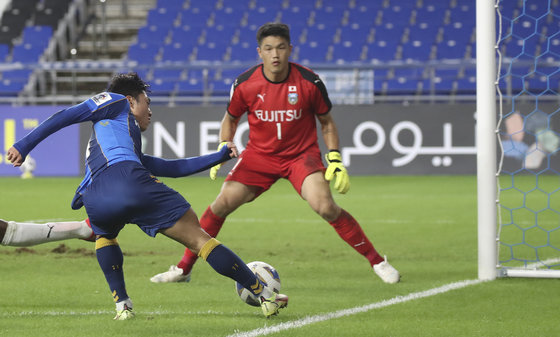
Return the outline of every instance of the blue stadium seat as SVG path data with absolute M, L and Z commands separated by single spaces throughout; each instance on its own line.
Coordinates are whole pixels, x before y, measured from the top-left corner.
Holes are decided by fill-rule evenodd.
M 544 92 L 548 89 L 548 80 L 547 76 L 541 75 L 542 76 L 536 75 L 532 75 L 527 78 L 527 90 L 531 93 L 535 95 L 538 95 Z M 558 88 L 552 88 L 551 89 L 555 90 Z
M 138 43 L 144 43 L 156 45 L 163 45 L 169 33 L 169 27 L 163 27 L 153 24 L 148 25 L 140 27 L 138 31 Z
M 258 54 L 256 48 L 257 48 L 256 43 L 250 42 L 242 42 L 231 46 L 230 61 L 235 62 L 256 62 L 258 59 Z
M 397 4 L 387 7 L 382 10 L 382 24 L 386 24 L 390 23 L 392 24 L 400 22 L 405 24 L 409 23 L 411 17 L 413 5 L 408 3 L 398 2 Z
M 437 44 L 436 51 L 436 57 L 438 60 L 449 59 L 461 59 L 465 58 L 466 48 L 465 44 L 459 44 L 453 40 L 444 40 Z
M 325 7 L 321 9 L 315 9 L 313 12 L 313 25 L 317 25 L 321 24 L 326 25 L 337 27 L 341 25 L 344 14 L 344 10 L 340 10 L 333 7 Z
M 363 48 L 364 44 L 354 44 L 350 41 L 346 41 L 335 45 L 333 47 L 332 61 L 338 64 L 343 64 L 348 62 L 361 61 L 362 57 Z
M 547 14 L 549 10 L 549 6 L 554 6 L 553 4 L 549 4 L 549 0 L 531 0 L 533 1 L 523 3 L 525 4 L 525 9 L 524 13 L 533 17 L 534 18 L 539 18 Z
M 163 8 L 167 10 L 168 11 L 173 11 L 177 12 L 181 10 L 185 4 L 185 0 L 158 0 L 156 4 L 157 9 L 158 8 Z
M 375 35 L 375 41 L 389 41 L 392 43 L 400 43 L 402 39 L 404 32 L 405 27 L 402 25 L 395 25 L 390 23 L 388 24 L 380 25 L 374 27 Z
M 371 44 L 367 44 L 367 53 L 366 60 L 373 60 L 385 62 L 386 61 L 391 61 L 395 59 L 396 55 L 395 56 L 399 42 L 393 39 L 389 39 L 385 40 L 378 40 Z
M 199 26 L 193 26 L 187 24 L 175 27 L 171 30 L 171 43 L 180 43 L 184 45 L 189 45 L 193 46 L 198 44 L 201 33 L 202 33 L 203 27 Z
M 35 46 L 29 43 L 23 43 L 19 45 L 15 45 L 12 50 L 12 62 L 33 63 L 38 62 L 40 57 L 43 53 L 45 48 L 42 46 Z
M 164 45 L 162 54 L 161 61 L 180 62 L 184 62 L 189 61 L 191 55 L 193 50 L 193 45 L 188 44 L 184 45 L 180 43 L 174 43 L 172 44 Z
M 512 21 L 512 34 L 514 37 L 524 39 L 536 33 L 537 29 L 536 24 L 536 20 L 525 15 L 521 17 Z
M 7 97 L 18 96 L 19 92 L 23 90 L 25 83 L 23 82 L 18 82 L 5 79 L 4 80 L 0 80 L 0 96 Z
M 229 44 L 232 40 L 235 30 L 225 25 L 219 24 L 211 27 L 207 27 L 205 30 L 205 36 L 204 43 L 206 44 L 210 43 L 230 45 Z
M 429 42 L 427 42 L 420 40 L 414 40 L 416 41 L 411 41 L 407 43 L 402 44 L 402 60 L 409 61 L 411 60 L 416 61 L 426 61 L 430 60 L 431 56 L 432 46 Z
M 246 66 L 241 68 L 231 68 L 222 70 L 218 78 L 222 80 L 230 83 L 230 85 L 234 82 L 237 77 L 247 70 Z
M 472 95 L 476 93 L 476 76 L 465 76 L 456 80 L 456 92 L 454 92 L 458 95 Z
M 17 70 L 12 70 L 4 71 L 2 74 L 2 80 L 8 81 L 14 83 L 22 83 L 24 84 L 28 82 L 29 78 L 32 73 L 32 70 L 28 69 L 15 69 Z
M 151 96 L 168 96 L 174 93 L 176 86 L 177 85 L 175 81 L 167 81 L 160 79 L 155 79 L 155 78 L 151 81 L 150 86 Z
M 307 28 L 307 32 L 305 42 L 307 44 L 313 43 L 330 45 L 333 41 L 333 37 L 334 37 L 339 26 L 320 24 L 315 25 Z
M 10 51 L 10 46 L 6 44 L 0 44 L 0 63 L 5 62 L 8 55 L 9 55 Z
M 249 26 L 250 29 L 255 31 L 263 24 L 267 22 L 272 22 L 276 21 L 280 8 L 272 8 L 275 6 L 267 7 L 262 6 L 258 6 L 247 11 L 247 21 L 246 26 Z M 281 4 L 281 2 L 274 1 L 270 1 L 271 5 L 275 3 Z
M 372 6 L 359 6 L 361 7 L 356 7 L 350 10 L 349 9 L 348 24 L 357 23 L 363 26 L 373 26 L 377 17 L 380 7 Z
M 210 81 L 209 86 L 210 92 L 212 96 L 227 96 L 229 95 L 232 83 L 228 80 L 223 80 L 219 79 L 221 80 L 214 80 Z
M 222 43 L 208 43 L 201 45 L 197 46 L 196 60 L 215 61 L 223 61 L 225 57 L 228 46 Z
M 281 22 L 288 24 L 291 28 L 295 25 L 300 26 L 307 25 L 311 12 L 311 8 L 294 7 L 290 6 L 289 8 L 284 9 L 280 11 L 281 17 Z
M 329 46 L 326 44 L 311 43 L 309 44 L 305 44 L 298 47 L 297 57 L 297 61 L 302 64 L 317 63 L 323 63 L 327 61 L 327 55 Z
M 433 84 L 435 93 L 440 95 L 444 94 L 453 94 L 455 90 L 456 83 L 456 79 L 454 78 L 450 78 L 436 77 Z M 422 93 L 429 93 L 424 90 L 427 88 L 424 88 Z
M 53 30 L 51 26 L 29 26 L 25 27 L 22 33 L 22 43 L 28 43 L 33 45 L 37 47 L 41 46 L 44 48 L 46 48 L 53 34 Z
M 165 69 L 157 68 L 159 69 L 154 69 L 152 78 L 154 79 L 151 81 L 170 81 L 175 82 L 183 78 L 183 71 L 180 69 Z
M 224 7 L 219 10 L 214 10 L 214 21 L 215 25 L 222 25 L 230 27 L 236 28 L 240 26 L 245 13 L 245 10 L 241 8 L 237 9 L 236 7 L 232 7 L 228 6 L 229 7 Z
M 201 7 L 191 7 L 192 8 L 184 9 L 181 11 L 179 16 L 181 25 L 198 26 L 202 27 L 206 27 L 212 11 L 211 9 L 206 9 L 205 7 L 199 8 Z
M 474 31 L 474 27 L 470 25 L 467 25 L 460 21 L 458 22 L 453 22 L 443 27 L 443 35 L 442 37 L 444 41 L 452 41 L 450 40 L 456 41 L 457 44 L 462 44 L 464 45 L 470 42 Z
M 189 80 L 179 81 L 177 85 L 176 91 L 177 95 L 186 96 L 202 96 L 204 93 L 204 84 L 202 80 L 196 79 L 187 79 Z
M 155 8 L 148 11 L 146 24 L 147 26 L 154 25 L 164 29 L 170 30 L 178 16 L 178 12 L 173 10 L 169 10 L 165 8 Z
M 439 30 L 439 26 L 434 24 L 428 23 L 422 22 L 424 23 L 418 23 L 409 27 L 409 35 L 408 37 L 409 41 L 422 41 L 422 44 L 431 44 L 435 43 Z
M 371 26 L 363 24 L 355 23 L 350 24 L 340 28 L 340 43 L 343 43 L 347 41 L 353 44 L 358 44 L 363 45 L 366 43 L 371 31 Z
M 150 45 L 144 42 L 143 43 L 139 43 L 131 45 L 128 50 L 127 57 L 129 60 L 136 61 L 140 63 L 152 63 L 155 59 L 159 52 L 159 46 Z
M 410 79 L 406 77 L 394 77 L 394 78 L 386 80 L 386 86 L 387 94 L 392 95 L 396 94 L 403 95 L 401 94 L 411 95 L 415 95 L 418 91 L 418 80 L 414 79 Z

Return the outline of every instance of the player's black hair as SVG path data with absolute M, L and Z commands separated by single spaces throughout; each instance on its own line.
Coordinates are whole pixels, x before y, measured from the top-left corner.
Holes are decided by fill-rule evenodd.
M 133 72 L 129 73 L 120 73 L 114 76 L 113 77 L 106 91 L 121 94 L 125 96 L 131 96 L 136 99 L 144 92 L 149 92 L 149 85 L 140 78 L 137 73 Z
M 281 23 L 266 23 L 259 28 L 256 36 L 259 47 L 261 44 L 263 39 L 269 36 L 276 36 L 281 37 L 285 39 L 291 44 L 290 35 L 290 30 L 288 25 Z

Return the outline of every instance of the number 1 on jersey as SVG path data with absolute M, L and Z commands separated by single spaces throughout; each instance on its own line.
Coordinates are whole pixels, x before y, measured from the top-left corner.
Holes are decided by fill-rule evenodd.
M 281 127 L 281 123 L 276 123 L 277 127 L 277 136 L 278 140 L 281 140 L 282 138 Z

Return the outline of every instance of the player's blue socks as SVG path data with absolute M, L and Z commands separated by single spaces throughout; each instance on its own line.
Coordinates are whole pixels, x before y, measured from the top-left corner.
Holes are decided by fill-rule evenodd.
M 236 281 L 257 296 L 264 290 L 264 285 L 237 255 L 217 240 L 212 238 L 203 246 L 199 253 L 199 256 L 206 260 L 215 271 Z
M 119 302 L 129 298 L 126 291 L 124 277 L 122 268 L 123 262 L 123 255 L 116 239 L 109 239 L 101 237 L 96 240 L 96 254 L 98 262 L 102 270 L 109 285 L 114 301 Z

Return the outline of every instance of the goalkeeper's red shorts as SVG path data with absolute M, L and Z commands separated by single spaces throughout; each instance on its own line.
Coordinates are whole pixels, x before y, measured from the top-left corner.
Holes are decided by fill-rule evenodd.
M 283 178 L 289 180 L 300 196 L 302 184 L 305 178 L 312 173 L 325 170 L 321 157 L 320 149 L 314 147 L 300 154 L 296 157 L 288 158 L 276 156 L 264 155 L 260 154 L 249 148 L 245 149 L 240 155 L 235 165 L 228 174 L 225 181 L 236 181 L 246 185 L 256 186 L 261 187 L 256 196 L 257 196 L 269 189 L 278 179 Z

